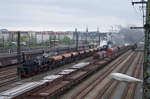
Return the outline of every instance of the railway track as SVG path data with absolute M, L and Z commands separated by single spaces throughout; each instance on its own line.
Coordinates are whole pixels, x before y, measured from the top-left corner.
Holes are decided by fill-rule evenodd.
M 54 53 L 54 52 L 58 54 L 68 53 L 72 51 L 75 51 L 76 47 L 59 47 L 57 48 L 43 49 L 35 49 L 28 51 L 22 51 L 24 50 L 20 51 L 23 53 L 21 53 L 22 59 L 26 57 L 28 57 L 33 58 L 37 56 L 41 56 L 45 53 Z M 14 53 L 0 53 L 0 69 L 3 68 L 10 66 L 14 66 L 14 65 L 18 64 L 17 59 L 17 52 L 12 52 Z M 79 51 L 82 50 L 88 49 L 89 48 L 93 46 L 79 46 Z M 15 64 L 14 62 L 15 59 Z
M 110 69 L 109 67 L 109 71 L 108 69 L 107 71 L 100 75 L 99 76 L 99 77 L 95 79 L 94 83 L 91 84 L 83 90 L 77 95 L 74 97 L 72 98 L 75 99 L 82 99 L 86 97 L 97 85 L 101 83 L 101 81 L 105 79 L 118 65 L 119 67 L 119 63 L 120 65 L 124 60 L 126 56 L 124 57 L 120 60 L 112 65 Z M 100 95 L 104 93 L 107 88 L 111 85 L 112 81 L 106 84 L 108 85 L 103 88 L 100 89 L 103 89 L 100 94 Z M 127 54 L 128 58 L 129 56 L 128 55 L 130 54 Z M 132 56 L 133 58 L 133 53 Z M 96 96 L 97 98 L 97 95 Z
M 99 97 L 98 99 L 103 99 L 108 98 L 106 99 L 111 99 L 114 93 L 117 89 L 120 83 L 121 82 L 118 82 L 114 80 L 113 81 L 110 87 L 106 90 L 104 94 Z M 127 66 L 126 70 L 125 70 L 122 72 L 120 72 L 125 74 L 131 65 L 131 64 Z M 141 54 L 138 59 L 137 63 L 140 62 L 141 62 L 142 56 Z M 133 68 L 135 68 L 133 72 L 134 73 L 137 69 L 137 65 Z M 128 98 L 122 98 L 125 99 L 130 99 Z M 133 60 L 132 59 L 132 61 L 133 61 Z M 133 94 L 133 96 L 134 96 L 134 95 Z M 133 99 L 133 98 L 132 97 L 132 99 Z
M 132 84 L 127 84 L 125 89 L 124 89 L 123 93 L 121 97 L 121 99 L 135 99 L 135 93 L 137 84 L 131 83 Z M 140 76 L 141 70 L 141 66 L 143 58 L 143 55 L 141 55 L 138 61 L 134 70 L 132 74 L 132 76 L 138 78 Z
M 17 65 L 13 65 L 15 66 L 3 67 L 5 68 L 0 68 L 0 86 L 6 85 L 10 83 L 11 82 L 17 81 Z M 92 56 L 87 56 L 90 57 Z M 86 59 L 85 57 L 84 59 Z M 42 72 L 41 74 L 43 74 Z M 82 60 L 83 60 L 83 59 L 82 58 Z M 78 61 L 79 61 L 79 60 L 78 59 Z M 66 64 L 67 64 L 67 63 L 66 62 Z M 39 74 L 38 73 L 38 75 L 39 75 Z M 31 80 L 30 79 L 30 81 L 31 81 Z
M 138 78 L 140 74 L 141 67 L 143 58 L 143 54 L 139 53 L 141 54 L 137 53 L 130 52 L 121 58 L 116 62 L 111 65 L 109 69 L 106 70 L 101 73 L 93 80 L 85 86 L 79 90 L 78 90 L 72 95 L 66 95 L 67 98 L 72 99 L 112 99 L 113 96 L 115 92 L 120 84 L 120 82 L 116 82 L 118 81 L 111 79 L 113 78 L 108 77 L 109 74 L 113 72 L 127 73 L 130 68 L 131 70 L 131 65 L 133 65 L 133 61 L 136 61 L 135 64 L 136 63 L 132 72 L 133 72 L 131 76 L 137 77 Z M 124 90 L 124 94 L 122 94 L 122 98 L 120 99 L 135 99 L 132 97 L 134 97 L 137 84 L 127 84 Z M 63 97 L 60 96 L 61 99 L 64 99 L 65 95 L 64 93 Z M 135 58 L 139 58 L 136 60 L 135 59 Z M 116 98 L 119 99 L 121 98 Z M 114 97 L 113 99 L 115 99 Z
M 17 81 L 17 66 L 11 66 L 13 67 L 8 67 L 0 69 L 0 87 L 7 84 L 11 83 L 15 81 Z
M 77 64 L 77 63 L 85 61 L 83 62 L 89 62 L 89 61 L 93 62 L 92 57 L 91 55 L 90 57 L 88 57 L 84 59 L 77 61 L 74 62 L 70 64 L 67 64 L 61 67 L 54 69 L 50 71 L 44 72 L 34 76 L 27 78 L 22 79 L 22 80 L 17 83 L 14 82 L 18 81 L 17 74 L 17 66 L 12 66 L 4 68 L 1 68 L 0 71 L 0 81 L 1 79 L 0 84 L 0 92 L 8 89 L 9 88 L 13 87 L 18 85 L 18 83 L 23 83 L 33 81 L 38 81 L 45 76 L 47 76 L 47 75 L 56 73 L 61 70 L 64 69 L 65 69 L 73 65 L 73 64 Z
M 73 96 L 70 98 L 66 98 L 69 99 L 80 99 L 87 98 L 90 93 L 91 95 L 91 91 L 92 91 L 98 87 L 99 87 L 99 84 L 108 85 L 110 85 L 108 86 L 101 86 L 100 90 L 101 89 L 103 88 L 104 92 L 113 82 L 113 79 L 111 82 L 110 79 L 106 77 L 112 72 L 119 71 L 124 72 L 130 67 L 128 66 L 124 66 L 125 63 L 128 63 L 129 66 L 134 59 L 135 56 L 136 58 L 136 53 L 129 51 L 126 54 L 125 52 L 129 49 L 127 48 L 125 49 L 120 51 L 116 53 L 114 52 L 113 54 L 109 55 L 105 58 L 102 59 L 104 60 L 91 60 L 89 65 L 82 67 L 82 66 L 79 68 L 74 67 L 78 64 L 75 63 L 75 65 L 67 67 L 68 68 L 67 71 L 69 70 L 73 70 L 75 72 L 71 72 L 68 74 L 65 73 L 62 75 L 60 70 L 58 73 L 55 71 L 52 73 L 50 73 L 54 76 L 48 74 L 47 76 L 41 75 L 43 76 L 38 76 L 37 79 L 29 79 L 29 84 L 33 85 L 28 87 L 24 93 L 22 89 L 19 91 L 19 88 L 21 88 L 24 86 L 26 86 L 25 82 L 20 83 L 20 85 L 19 85 L 10 89 L 10 88 L 6 91 L 3 91 L 1 94 L 2 98 L 4 95 L 7 97 L 19 97 L 16 99 L 18 99 L 25 96 L 28 99 L 28 98 L 35 99 L 35 97 L 45 97 L 46 99 L 52 97 L 58 97 L 67 90 L 71 89 L 74 86 L 78 84 L 83 82 L 83 80 L 85 80 L 96 73 L 106 68 L 107 68 L 104 72 L 98 75 L 91 83 L 76 94 L 76 96 L 71 95 Z M 110 65 L 108 69 L 107 63 L 108 64 L 122 54 L 124 55 L 121 58 L 117 59 L 118 61 L 111 63 L 111 67 Z M 57 76 L 59 75 L 60 78 L 55 78 L 52 76 L 58 77 Z M 95 94 L 96 97 L 102 97 L 97 95 L 99 94 Z M 9 96 L 12 92 L 13 95 Z M 46 77 L 52 77 L 50 78 L 44 78 Z M 39 84 L 38 85 L 34 84 L 35 83 Z M 10 92 L 9 89 L 13 91 Z M 28 93 L 31 91 L 33 93 Z M 19 94 L 23 92 L 24 94 Z M 6 95 L 5 93 L 8 93 L 7 96 Z M 17 89 L 18 91 L 16 94 Z M 50 79 L 52 79 L 53 77 L 53 80 Z M 36 81 L 38 82 L 33 82 Z M 111 83 L 108 82 L 110 81 Z M 32 87 L 31 89 L 29 88 Z M 61 74 L 61 78 L 60 76 Z
M 112 79 L 110 79 L 108 83 L 105 84 L 107 85 L 102 88 L 104 90 L 100 91 L 100 95 L 99 93 L 95 98 L 96 99 L 101 99 L 110 98 L 111 95 L 110 94 L 112 93 L 119 83 L 119 82 L 116 81 Z M 129 59 L 127 62 L 127 64 L 123 65 L 123 67 L 116 71 L 122 73 L 126 73 L 129 68 L 129 67 L 132 63 L 136 55 L 137 54 L 133 54 Z

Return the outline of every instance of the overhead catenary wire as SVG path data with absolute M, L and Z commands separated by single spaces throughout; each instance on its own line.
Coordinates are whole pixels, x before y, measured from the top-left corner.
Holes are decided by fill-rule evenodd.
M 138 9 L 136 5 L 135 7 L 133 4 L 133 9 L 135 10 L 136 14 L 139 14 L 141 12 L 143 18 L 142 19 L 143 23 L 142 21 L 144 27 L 144 22 L 145 24 L 144 20 L 145 22 L 145 17 L 144 19 L 145 15 L 144 12 L 145 14 L 144 8 L 144 4 L 142 2 L 142 6 L 141 9 L 138 5 Z M 135 2 L 135 0 L 131 0 L 131 2 Z M 145 0 L 140 0 L 143 1 Z

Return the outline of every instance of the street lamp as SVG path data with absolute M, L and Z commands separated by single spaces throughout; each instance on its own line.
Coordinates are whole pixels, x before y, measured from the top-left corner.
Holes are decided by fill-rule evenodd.
M 126 74 L 118 73 L 112 73 L 111 72 L 110 77 L 118 81 L 131 83 L 132 82 L 137 82 L 142 83 L 144 81 L 127 75 Z

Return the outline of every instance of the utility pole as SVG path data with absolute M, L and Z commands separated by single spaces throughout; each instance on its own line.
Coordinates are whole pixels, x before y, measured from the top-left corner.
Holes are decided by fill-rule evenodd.
M 145 33 L 145 43 L 144 54 L 144 58 L 143 71 L 144 69 L 143 74 L 144 78 L 143 76 L 144 80 L 143 85 L 143 98 L 146 99 L 150 99 L 150 0 L 146 1 L 142 0 L 141 2 L 132 2 L 132 5 L 137 4 L 143 4 L 141 5 L 146 4 L 146 24 L 144 25 Z
M 20 71 L 21 67 L 21 55 L 20 42 L 20 32 L 17 32 L 17 36 L 18 34 L 17 39 L 17 53 L 18 65 L 17 69 L 18 75 L 18 79 L 21 80 L 21 69 Z
M 75 28 L 76 40 L 76 51 L 78 51 L 78 44 L 79 36 L 77 30 L 77 28 Z

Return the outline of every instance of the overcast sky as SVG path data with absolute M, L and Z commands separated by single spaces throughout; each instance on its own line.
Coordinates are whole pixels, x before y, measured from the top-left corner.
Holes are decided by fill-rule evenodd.
M 1 0 L 0 3 L 0 28 L 7 28 L 10 30 L 57 30 L 72 30 L 76 27 L 80 30 L 85 30 L 86 26 L 88 26 L 90 31 L 91 30 L 96 30 L 97 26 L 100 28 L 100 31 L 106 31 L 113 25 L 121 25 L 126 26 L 130 24 L 141 25 L 142 25 L 142 14 L 134 9 L 131 4 L 131 0 Z

